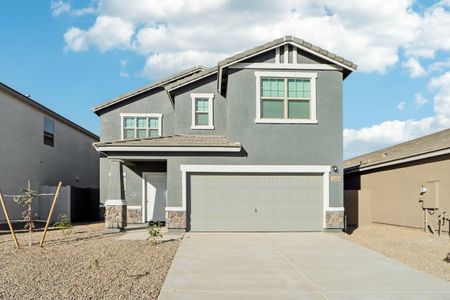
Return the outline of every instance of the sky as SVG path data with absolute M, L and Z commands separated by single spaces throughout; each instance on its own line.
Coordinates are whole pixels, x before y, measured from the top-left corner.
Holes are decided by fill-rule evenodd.
M 90 109 L 96 105 L 181 70 L 197 65 L 213 66 L 221 59 L 285 35 L 294 35 L 353 61 L 359 68 L 344 81 L 344 156 L 348 158 L 450 127 L 450 0 L 434 1 L 390 0 L 389 2 L 376 0 L 288 0 L 280 1 L 258 0 L 128 0 L 54 0 L 48 1 L 2 0 L 0 14 L 0 81 L 25 94 L 29 94 L 35 100 L 95 133 L 99 135 L 99 119 Z

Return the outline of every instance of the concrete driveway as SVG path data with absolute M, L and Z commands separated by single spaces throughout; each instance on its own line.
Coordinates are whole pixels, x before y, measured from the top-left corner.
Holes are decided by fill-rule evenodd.
M 182 241 L 161 291 L 159 299 L 310 299 L 450 299 L 450 283 L 417 270 L 329 233 L 198 233 L 188 233 Z

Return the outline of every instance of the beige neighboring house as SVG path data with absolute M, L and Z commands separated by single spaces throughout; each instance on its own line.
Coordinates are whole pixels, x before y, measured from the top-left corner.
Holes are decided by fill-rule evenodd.
M 403 143 L 389 147 L 347 160 L 344 164 L 344 187 L 345 191 L 344 204 L 347 217 L 347 226 L 359 226 L 373 222 L 419 228 L 423 228 L 424 214 L 419 198 L 422 186 L 429 186 L 431 181 L 437 181 L 438 188 L 436 206 L 435 214 L 427 216 L 436 230 L 438 215 L 445 211 L 450 212 L 450 128 Z M 448 222 L 444 230 L 449 231 Z

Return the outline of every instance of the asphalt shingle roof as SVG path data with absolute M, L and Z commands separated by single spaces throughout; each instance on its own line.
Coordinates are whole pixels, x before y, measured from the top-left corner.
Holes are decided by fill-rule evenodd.
M 131 146 L 136 147 L 207 147 L 229 147 L 240 148 L 241 144 L 238 142 L 232 142 L 228 140 L 225 136 L 215 136 L 183 135 L 173 135 L 169 136 L 166 136 L 150 138 L 135 139 L 111 141 L 112 142 L 101 142 L 93 144 L 97 147 L 127 147 Z
M 345 161 L 344 164 L 345 169 L 356 167 L 362 168 L 376 165 L 388 162 L 394 162 L 401 159 L 407 158 L 442 150 L 450 148 L 450 129 L 447 129 L 396 145 L 384 148 L 380 150 L 352 158 Z

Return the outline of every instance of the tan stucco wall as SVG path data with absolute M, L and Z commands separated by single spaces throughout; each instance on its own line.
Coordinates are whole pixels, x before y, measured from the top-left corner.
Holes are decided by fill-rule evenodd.
M 450 155 L 424 160 L 366 172 L 361 174 L 349 174 L 345 176 L 345 190 L 359 190 L 370 191 L 371 197 L 371 214 L 359 216 L 360 222 L 365 223 L 367 218 L 371 215 L 372 221 L 382 223 L 413 227 L 422 228 L 423 224 L 423 212 L 418 201 L 419 189 L 425 181 L 439 180 L 440 196 L 440 208 L 434 216 L 429 216 L 429 220 L 436 221 L 432 224 L 437 230 L 437 215 L 441 213 L 445 210 L 450 212 Z

